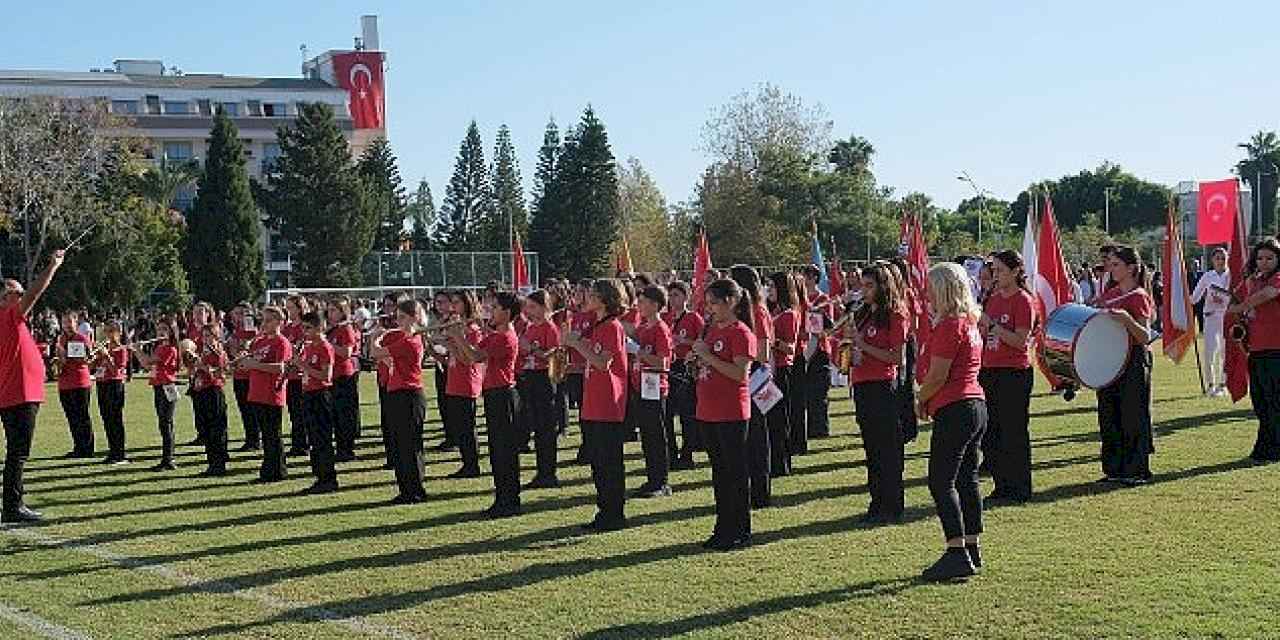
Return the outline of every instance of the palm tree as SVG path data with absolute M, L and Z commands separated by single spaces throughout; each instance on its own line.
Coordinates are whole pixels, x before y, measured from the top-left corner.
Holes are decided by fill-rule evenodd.
M 137 179 L 136 190 L 143 198 L 165 209 L 170 209 L 181 190 L 195 183 L 200 173 L 199 165 L 195 161 L 173 162 L 162 160 L 157 166 L 146 169 Z
M 1280 169 L 1280 137 L 1273 131 L 1258 131 L 1246 142 L 1237 144 L 1237 148 L 1243 149 L 1247 157 L 1237 162 L 1235 168 L 1236 173 L 1249 184 L 1254 196 L 1254 203 L 1259 228 L 1255 234 L 1269 228 L 1267 224 L 1268 215 L 1274 212 L 1277 183 L 1277 173 Z
M 851 135 L 848 140 L 837 141 L 828 156 L 828 162 L 834 165 L 838 173 L 855 174 L 860 174 L 869 170 L 871 159 L 875 152 L 873 145 L 866 139 L 856 135 Z

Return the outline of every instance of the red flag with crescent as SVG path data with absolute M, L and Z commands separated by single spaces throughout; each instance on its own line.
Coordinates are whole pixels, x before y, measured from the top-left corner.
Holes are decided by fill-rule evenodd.
M 383 76 L 383 54 L 379 52 L 360 51 L 333 55 L 334 74 L 337 85 L 349 91 L 349 109 L 356 129 L 383 128 L 385 110 Z
M 1238 183 L 1235 178 L 1224 180 L 1199 183 L 1197 217 L 1197 241 L 1201 246 L 1216 245 L 1232 242 L 1235 223 L 1238 212 Z

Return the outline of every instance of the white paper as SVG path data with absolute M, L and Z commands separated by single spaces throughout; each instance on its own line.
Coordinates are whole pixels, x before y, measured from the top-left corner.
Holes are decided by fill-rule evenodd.
M 68 358 L 75 358 L 82 359 L 87 356 L 86 344 L 82 342 L 74 342 L 68 342 L 66 346 L 66 353 Z
M 644 400 L 657 400 L 661 399 L 661 373 L 650 371 L 643 371 L 641 374 L 641 398 Z
M 758 390 L 752 394 L 753 401 L 758 409 L 763 413 L 767 413 L 783 398 L 783 394 L 779 388 L 770 379 Z
M 749 393 L 754 394 L 762 387 L 772 381 L 772 375 L 768 367 L 760 367 L 750 374 L 748 385 Z
M 178 401 L 179 393 L 175 384 L 167 384 L 162 387 L 165 398 L 171 402 Z
M 242 324 L 244 330 L 248 331 L 252 331 L 255 329 L 255 325 L 254 318 L 247 315 L 243 317 Z

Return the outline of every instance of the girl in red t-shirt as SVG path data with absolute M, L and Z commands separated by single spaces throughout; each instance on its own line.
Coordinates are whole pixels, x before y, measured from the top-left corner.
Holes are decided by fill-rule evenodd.
M 669 496 L 672 492 L 668 481 L 670 462 L 665 415 L 668 410 L 668 371 L 672 356 L 673 348 L 670 328 L 659 315 L 666 304 L 666 291 L 661 287 L 650 285 L 639 291 L 637 305 L 640 315 L 635 331 L 635 352 L 631 358 L 629 421 L 639 428 L 646 471 L 646 482 L 632 494 L 640 498 L 653 498 Z
M 904 507 L 903 469 L 904 461 L 903 444 L 898 415 L 897 379 L 907 338 L 907 311 L 903 297 L 889 263 L 877 262 L 862 270 L 860 279 L 862 303 L 851 320 L 844 325 L 844 335 L 853 342 L 853 360 L 849 374 L 856 411 L 856 419 L 865 451 L 870 503 L 862 522 L 866 524 L 896 523 L 901 521 Z
M 751 413 L 748 424 L 747 456 L 751 506 L 755 509 L 765 508 L 771 505 L 771 445 L 766 417 L 753 402 L 749 402 Z M 771 366 L 770 346 L 773 340 L 772 320 L 766 305 L 759 275 L 754 268 L 746 265 L 734 265 L 730 270 L 730 276 L 739 286 L 748 302 L 752 316 L 752 327 L 756 347 L 752 371 Z
M 447 379 L 447 350 L 441 345 L 428 345 L 429 356 L 434 370 L 433 374 L 436 403 L 442 424 L 447 424 L 446 409 L 444 402 Z M 442 290 L 433 295 L 431 308 L 428 313 L 428 325 L 433 326 L 449 321 L 453 313 L 453 307 L 449 292 Z M 438 451 L 446 451 L 458 446 L 447 431 L 442 441 L 434 448 Z M 389 313 L 388 323 L 394 323 L 394 304 L 388 310 L 384 298 L 384 314 Z M 385 394 L 385 385 L 382 386 Z
M 931 582 L 972 576 L 980 565 L 979 536 L 983 530 L 982 505 L 977 469 L 981 438 L 987 422 L 986 404 L 977 379 L 981 364 L 983 341 L 978 329 L 979 309 L 973 297 L 967 272 L 957 263 L 943 263 L 933 267 L 928 273 L 928 291 L 934 324 L 920 356 L 926 364 L 917 395 L 917 412 L 921 418 L 933 417 L 928 476 L 929 486 L 946 539 L 946 553 L 923 573 L 922 577 Z
M 334 393 L 336 458 L 337 462 L 349 462 L 355 459 L 354 449 L 356 440 L 360 432 L 359 361 L 361 338 L 359 329 L 352 320 L 350 300 L 344 297 L 332 302 L 328 310 L 329 331 L 326 338 L 334 346 L 335 360 L 333 373 Z
M 986 499 L 1024 502 L 1031 497 L 1031 450 L 1029 432 L 1029 407 L 1034 378 L 1030 358 L 1030 336 L 1036 324 L 1034 298 L 1027 286 L 1023 260 L 1017 251 L 1006 250 L 995 253 L 986 267 L 991 273 L 992 283 L 985 297 L 984 311 L 979 321 L 979 327 L 985 338 L 979 382 L 984 391 L 990 418 L 981 445 L 983 464 L 990 468 L 995 490 Z
M 483 365 L 476 362 L 467 362 L 460 358 L 445 336 L 436 338 L 448 348 L 445 394 L 441 401 L 446 439 L 456 443 L 459 449 L 462 466 L 448 477 L 455 478 L 477 478 L 481 476 L 476 437 L 476 402 L 482 391 Z M 473 346 L 479 345 L 482 336 L 479 326 L 479 312 L 475 296 L 471 291 L 459 290 L 451 293 L 453 320 L 463 322 L 462 333 L 467 343 Z
M 1229 307 L 1228 312 L 1244 318 L 1247 323 L 1249 356 L 1248 361 L 1250 396 L 1259 424 L 1257 436 L 1249 458 L 1259 463 L 1271 463 L 1280 461 L 1280 368 L 1280 298 L 1280 244 L 1273 238 L 1267 238 L 1253 248 L 1245 271 L 1250 275 L 1245 282 L 1244 300 Z
M 1145 288 L 1148 278 L 1146 269 L 1133 247 L 1116 246 L 1105 262 L 1112 284 L 1096 298 L 1095 304 L 1123 325 L 1129 334 L 1129 357 L 1125 368 L 1115 382 L 1097 390 L 1098 417 L 1101 437 L 1101 461 L 1104 474 L 1103 481 L 1134 485 L 1147 483 L 1152 477 L 1148 460 L 1154 449 L 1151 416 L 1151 383 L 1152 355 L 1148 347 L 1150 326 L 1155 314 L 1154 302 Z
M 585 333 L 571 331 L 562 336 L 564 344 L 581 355 L 585 368 L 580 416 L 583 435 L 583 452 L 591 464 L 593 481 L 596 489 L 598 511 L 594 519 L 585 525 L 588 530 L 609 531 L 625 528 L 624 502 L 625 498 L 623 447 L 627 434 L 625 429 L 628 358 L 625 347 L 625 332 L 618 318 L 624 311 L 625 294 L 622 283 L 616 279 L 601 279 L 593 281 L 591 291 L 586 297 L 583 311 L 594 316 L 595 320 Z
M 668 284 L 668 310 L 664 318 L 672 333 L 673 348 L 667 411 L 667 431 L 672 460 L 671 469 L 676 470 L 694 469 L 693 451 L 704 449 L 699 427 L 694 417 L 695 405 L 695 382 L 686 365 L 686 359 L 694 341 L 702 335 L 705 322 L 700 314 L 689 309 L 689 285 L 681 280 Z M 679 415 L 681 424 L 681 439 L 678 455 L 675 446 L 674 418 Z
M 286 455 L 299 457 L 308 455 L 309 446 L 307 437 L 308 429 L 305 420 L 305 414 L 302 404 L 303 393 L 302 384 L 302 374 L 295 368 L 289 367 L 286 385 L 286 401 L 290 424 L 290 447 Z M 286 297 L 285 308 L 288 320 L 282 329 L 282 334 L 290 343 L 296 356 L 300 351 L 306 336 L 301 319 L 303 314 L 310 312 L 310 305 L 305 297 L 296 294 Z
M 261 435 L 254 420 L 248 399 L 249 389 L 249 371 L 237 364 L 248 351 L 257 334 L 257 326 L 254 319 L 252 307 L 246 303 L 240 303 L 230 310 L 230 335 L 227 344 L 228 357 L 232 363 L 233 393 L 244 432 L 244 441 L 238 451 L 253 451 L 260 448 Z
M 302 392 L 301 407 L 308 430 L 307 436 L 310 443 L 309 457 L 314 478 L 314 484 L 304 490 L 304 494 L 319 494 L 332 493 L 338 489 L 334 450 L 332 440 L 335 421 L 332 396 L 332 372 L 335 358 L 333 348 L 325 338 L 323 321 L 318 313 L 308 311 L 299 317 L 304 334 L 301 352 L 295 358 L 295 367 L 303 377 L 301 384 Z
M 379 418 L 379 428 L 384 448 L 384 470 L 394 470 L 389 417 L 386 414 L 386 402 L 389 359 L 376 360 L 375 369 L 375 379 L 378 390 Z M 379 335 L 396 328 L 396 308 L 402 302 L 410 298 L 407 294 L 400 292 L 386 293 L 381 300 L 379 315 L 370 328 L 370 341 L 376 340 Z M 330 400 L 332 404 L 333 389 L 330 388 Z M 438 393 L 437 398 L 443 398 L 443 393 Z M 332 370 L 330 371 L 330 381 L 332 384 Z
M 712 536 L 702 544 L 706 548 L 727 551 L 750 543 L 751 533 L 747 448 L 748 422 L 751 416 L 751 403 L 747 389 L 750 367 L 757 354 L 757 337 L 752 331 L 753 315 L 748 295 L 732 280 L 721 279 L 712 282 L 705 288 L 705 307 L 712 316 L 705 335 L 692 345 L 691 354 L 696 357 L 697 403 L 695 414 L 702 427 L 711 464 L 717 517 Z
M 548 354 L 561 345 L 559 328 L 549 319 L 548 314 L 552 299 L 546 290 L 539 289 L 529 293 L 524 302 L 524 314 L 530 323 L 519 339 L 520 354 L 517 363 L 518 373 L 517 377 L 520 400 L 521 423 L 525 442 L 532 434 L 538 470 L 527 488 L 547 488 L 559 486 L 556 469 L 558 416 L 556 410 L 556 394 L 548 373 Z
M 125 380 L 127 376 L 129 353 L 122 340 L 122 329 L 119 323 L 113 321 L 106 326 L 106 344 L 93 353 L 93 367 L 98 370 L 97 387 L 98 406 L 108 443 L 108 454 L 103 463 L 108 464 L 122 464 L 127 462 L 123 413 L 125 397 Z
M 249 355 L 243 360 L 242 366 L 251 372 L 248 400 L 254 420 L 261 435 L 263 456 L 256 482 L 269 483 L 280 481 L 287 477 L 287 462 L 281 434 L 284 408 L 287 403 L 287 389 L 282 383 L 285 379 L 287 362 L 293 358 L 292 344 L 280 333 L 286 317 L 279 307 L 270 306 L 262 308 L 262 328 L 251 346 Z
M 174 453 L 174 413 L 179 394 L 176 385 L 180 362 L 178 349 L 179 333 L 177 325 L 171 317 L 163 316 L 156 324 L 158 342 L 151 354 L 147 354 L 134 346 L 130 346 L 142 367 L 151 370 L 150 382 L 153 389 L 153 399 L 158 421 L 158 426 L 162 439 L 162 458 L 152 471 L 175 470 Z
M 398 304 L 396 310 L 397 329 L 380 335 L 374 339 L 370 352 L 371 357 L 377 360 L 390 359 L 387 380 L 386 414 L 390 422 L 390 432 L 398 494 L 391 502 L 395 504 L 415 504 L 425 501 L 426 496 L 423 484 L 424 467 L 421 441 L 422 425 L 426 417 L 426 399 L 422 390 L 421 364 L 424 353 L 424 342 L 421 333 L 423 318 L 420 304 L 411 298 Z
M 88 359 L 92 346 L 88 337 L 78 333 L 79 314 L 73 310 L 64 314 L 62 321 L 62 332 L 56 344 L 57 356 L 62 363 L 57 382 L 60 402 L 67 420 L 74 448 L 64 458 L 85 458 L 94 456 L 94 437 L 89 408 L 89 400 L 93 383 Z
M 200 475 L 206 477 L 218 477 L 226 475 L 226 464 L 229 459 L 227 451 L 227 408 L 223 390 L 228 363 L 228 358 L 222 346 L 222 328 L 221 323 L 213 322 L 202 325 L 198 360 L 191 369 L 193 410 L 198 431 L 204 438 L 207 467 Z
M 802 315 L 793 274 L 786 272 L 775 272 L 769 276 L 770 285 L 767 292 L 774 338 L 771 347 L 773 358 L 773 379 L 783 394 L 783 398 L 772 407 L 765 418 L 768 425 L 771 462 L 770 471 L 772 477 L 790 475 L 792 464 L 791 432 L 792 426 L 790 406 L 797 380 L 794 364 L 799 348 L 798 339 Z

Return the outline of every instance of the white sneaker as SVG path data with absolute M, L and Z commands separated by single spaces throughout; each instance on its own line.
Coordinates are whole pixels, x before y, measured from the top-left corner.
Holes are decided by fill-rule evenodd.
M 1209 395 L 1212 397 L 1222 397 L 1226 395 L 1226 391 L 1224 387 L 1219 386 L 1211 390 Z

